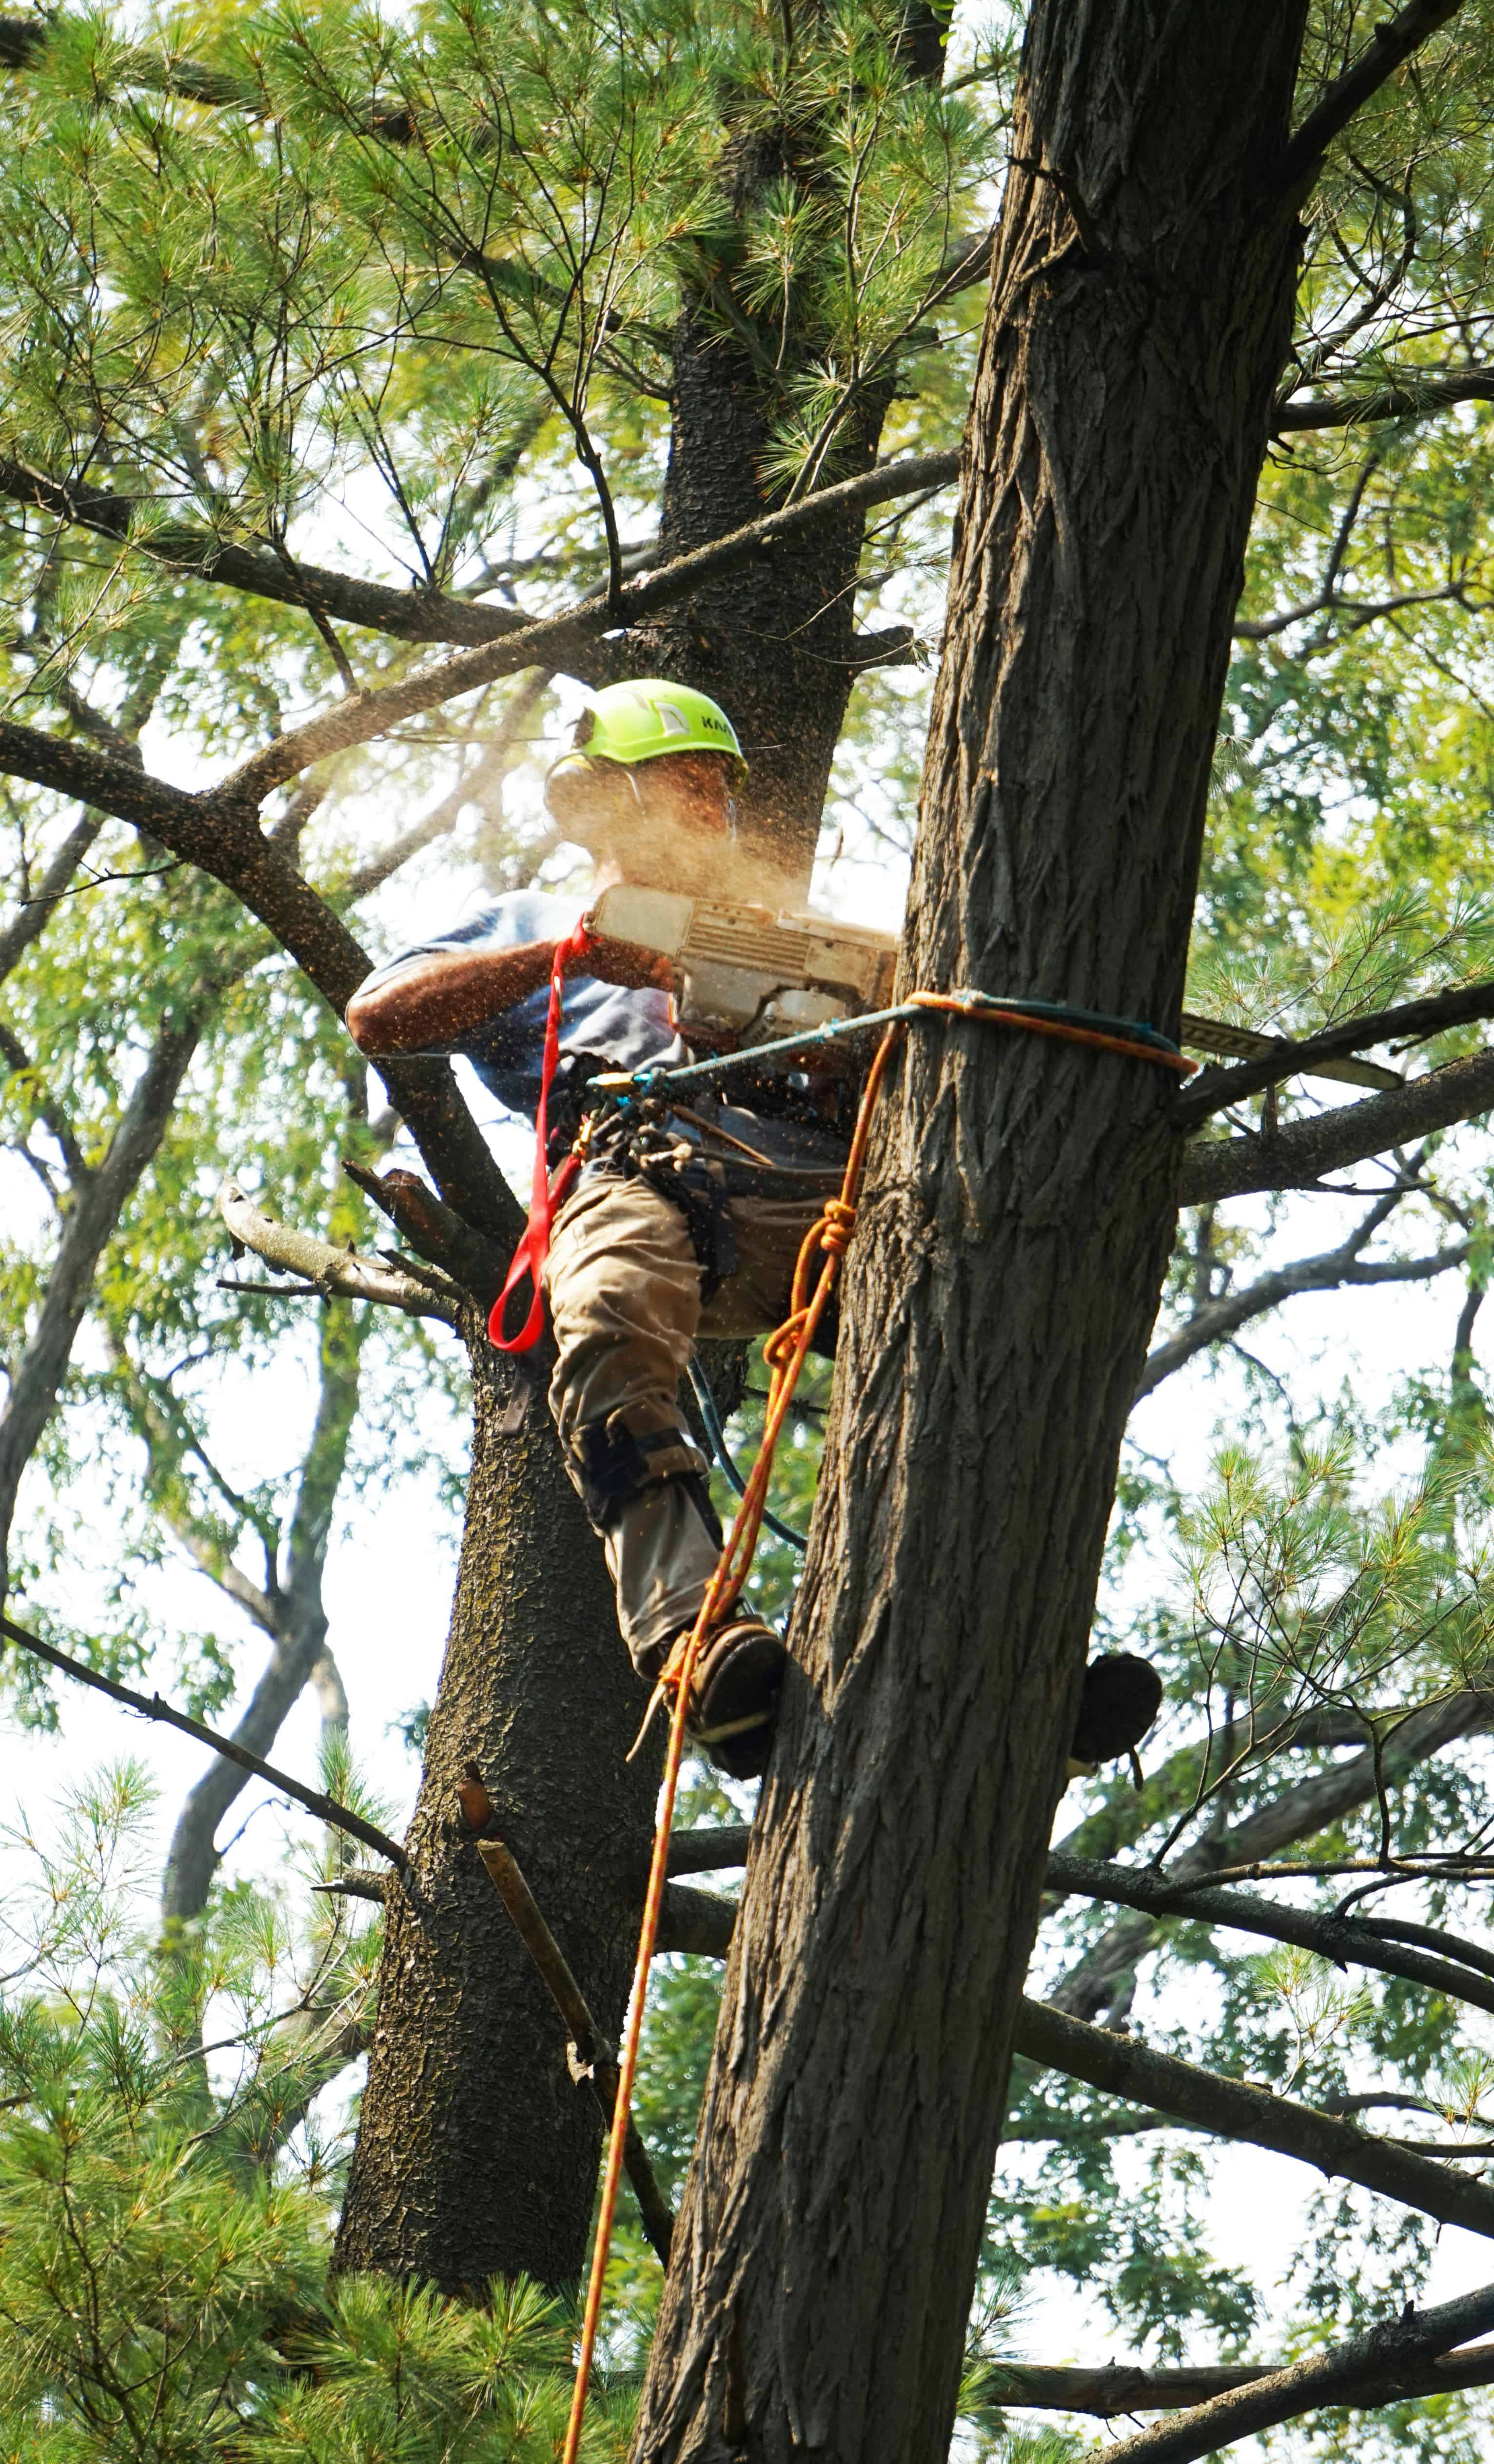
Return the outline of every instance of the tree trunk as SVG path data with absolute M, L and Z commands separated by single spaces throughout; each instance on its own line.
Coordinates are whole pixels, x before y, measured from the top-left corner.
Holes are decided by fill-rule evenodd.
M 271 1564 L 263 1593 L 243 1578 L 233 1594 L 272 1638 L 272 1653 L 232 1734 L 236 1744 L 267 1759 L 284 1720 L 308 1683 L 316 1683 L 323 1706 L 323 1729 L 346 1729 L 348 1705 L 328 1649 L 323 1582 L 331 1521 L 358 1408 L 361 1354 L 368 1329 L 368 1312 L 325 1303 L 320 1312 L 318 1409 L 300 1477 L 281 1582 Z M 188 1794 L 173 1831 L 163 1885 L 163 1919 L 167 1925 L 198 1917 L 206 1903 L 220 1857 L 214 1838 L 220 1822 L 247 1785 L 249 1774 L 228 1759 L 215 1756 Z M 179 1538 L 204 1561 L 198 1536 L 185 1516 L 173 1520 Z M 148 1443 L 153 1430 L 148 1398 L 143 1416 Z
M 493 2276 L 525 2273 L 551 2286 L 573 2285 L 585 2261 L 601 2129 L 594 2100 L 569 2078 L 563 2029 L 460 1821 L 456 1790 L 465 1761 L 479 1763 L 495 1809 L 496 1829 L 515 1853 L 601 2027 L 615 2038 L 625 2012 L 659 1772 L 659 1742 L 625 1763 L 645 1702 L 620 1640 L 601 1550 L 589 1533 L 539 1398 L 514 1436 L 499 1428 L 510 1375 L 476 1323 L 469 1333 L 476 1407 L 473 1456 L 455 1609 L 409 1843 L 413 1873 L 388 1899 L 378 2018 L 335 2265 L 429 2280 L 447 2292 L 479 2291 Z
M 189 1016 L 163 1024 L 112 1135 L 104 1160 L 72 1190 L 46 1291 L 27 1348 L 11 1371 L 9 1394 L 0 1420 L 0 1607 L 6 1597 L 8 1548 L 21 1479 L 49 1420 L 71 1361 L 73 1346 L 92 1296 L 95 1271 L 104 1248 L 166 1132 L 175 1099 L 202 1032 L 203 1018 Z
M 885 1097 L 849 1275 L 840 1367 L 779 1747 L 765 1791 L 703 2116 L 635 2451 L 647 2458 L 944 2458 L 1050 1822 L 1075 1713 L 1119 1451 L 1174 1228 L 1171 1079 L 1154 1067 L 966 1023 L 917 1029 Z M 1268 179 L 1285 137 L 1305 2 L 1039 0 L 1033 15 L 968 449 L 903 980 L 1030 994 L 1176 1025 L 1213 743 L 1272 391 L 1290 337 L 1296 224 Z
M 857 512 L 668 608 L 639 634 L 657 670 L 716 696 L 733 718 L 750 768 L 742 808 L 743 839 L 771 857 L 806 896 L 830 772 L 856 673 L 855 590 L 865 517 Z M 678 556 L 762 517 L 777 496 L 761 476 L 773 416 L 770 391 L 745 355 L 688 315 L 675 335 L 671 448 L 660 529 L 660 554 Z M 849 431 L 834 477 L 851 477 L 873 463 L 887 403 L 881 393 Z

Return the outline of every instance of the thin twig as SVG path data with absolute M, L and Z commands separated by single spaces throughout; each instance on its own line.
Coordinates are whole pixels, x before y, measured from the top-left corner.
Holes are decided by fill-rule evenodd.
M 93 1669 L 0 1616 L 0 1634 L 80 1683 L 100 1692 L 147 1720 L 170 1726 L 262 1779 L 327 1825 L 362 1841 L 401 1872 L 410 1868 L 406 1850 L 378 1828 L 324 1793 L 310 1789 L 155 1695 L 146 1696 Z

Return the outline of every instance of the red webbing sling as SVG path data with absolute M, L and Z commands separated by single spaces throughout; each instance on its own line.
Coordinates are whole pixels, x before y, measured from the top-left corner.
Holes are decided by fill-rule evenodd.
M 579 1168 L 579 1157 L 568 1155 L 551 1182 L 547 1155 L 548 1135 L 547 1102 L 558 1061 L 564 972 L 569 961 L 584 957 L 591 943 L 584 920 L 554 947 L 536 1123 L 536 1141 L 530 1206 L 526 1229 L 514 1254 L 505 1282 L 487 1322 L 490 1341 L 505 1353 L 526 1353 L 538 1339 L 544 1321 L 543 1278 L 552 1221 Z M 532 1300 L 523 1326 L 517 1333 L 506 1338 L 502 1328 L 508 1300 L 526 1274 L 532 1279 Z

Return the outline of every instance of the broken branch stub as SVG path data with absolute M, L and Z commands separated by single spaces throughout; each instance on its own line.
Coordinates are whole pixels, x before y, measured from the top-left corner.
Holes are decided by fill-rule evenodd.
M 233 1239 L 273 1267 L 302 1280 L 325 1297 L 367 1301 L 393 1308 L 408 1315 L 436 1319 L 452 1328 L 457 1323 L 457 1304 L 454 1299 L 408 1274 L 278 1222 L 246 1195 L 236 1180 L 230 1177 L 219 1191 L 218 1210 Z

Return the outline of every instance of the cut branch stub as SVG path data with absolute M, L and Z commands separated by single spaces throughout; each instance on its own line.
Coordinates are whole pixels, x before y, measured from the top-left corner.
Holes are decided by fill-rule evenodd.
M 618 2085 L 615 2055 L 599 2031 L 583 1993 L 515 1859 L 502 1841 L 492 1837 L 479 1840 L 479 1855 L 569 2035 L 571 2077 L 591 2086 L 605 2120 L 612 2120 Z M 647 2236 L 661 2263 L 668 2265 L 675 2219 L 656 2178 L 645 2145 L 630 2113 L 626 2127 L 625 2163 Z
M 352 1181 L 392 1222 L 409 1247 L 457 1282 L 485 1312 L 490 1309 L 502 1284 L 509 1261 L 500 1248 L 478 1233 L 417 1175 L 397 1167 L 379 1175 L 345 1158 L 343 1168 Z
M 278 1222 L 247 1197 L 236 1180 L 229 1178 L 220 1190 L 217 1207 L 234 1240 L 276 1268 L 301 1278 L 325 1296 L 379 1303 L 413 1316 L 436 1319 L 452 1328 L 457 1323 L 457 1304 L 430 1286 L 379 1262 L 364 1258 Z

